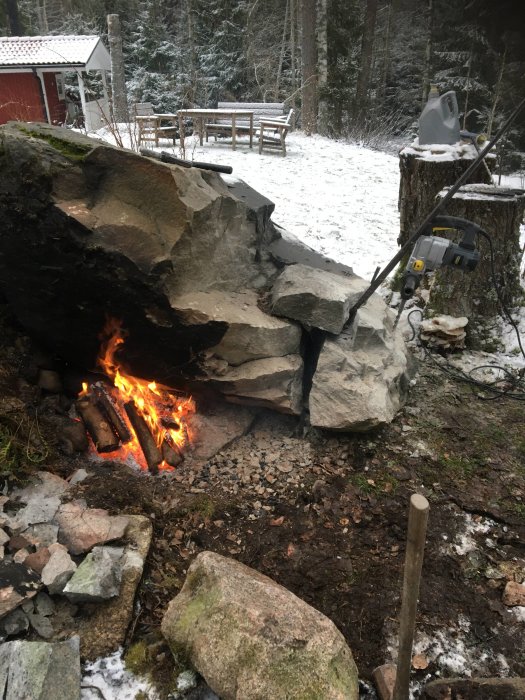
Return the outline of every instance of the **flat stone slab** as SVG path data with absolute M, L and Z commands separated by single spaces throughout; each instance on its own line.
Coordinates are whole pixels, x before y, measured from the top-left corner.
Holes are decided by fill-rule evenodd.
M 102 509 L 88 509 L 83 501 L 72 501 L 72 502 L 61 505 L 54 520 L 59 524 L 59 542 L 65 545 L 71 554 L 76 555 L 84 553 L 91 550 L 93 546 L 122 538 L 128 524 L 127 516 L 112 516 Z
M 58 543 L 49 546 L 50 558 L 43 568 L 41 574 L 42 583 L 46 586 L 51 595 L 62 593 L 64 587 L 78 567 L 72 559 L 66 547 Z
M 79 640 L 77 636 L 66 641 L 53 643 L 41 642 L 11 641 L 0 645 L 0 696 L 5 700 L 80 700 L 80 682 L 81 678 L 80 667 Z
M 350 309 L 369 284 L 358 276 L 344 276 L 296 263 L 285 268 L 274 284 L 271 295 L 272 312 L 279 316 L 298 320 L 306 329 L 317 328 L 335 334 L 340 333 L 348 319 Z
M 302 409 L 302 389 L 303 361 L 299 355 L 291 355 L 283 357 L 268 358 L 245 363 L 238 367 L 231 367 L 221 376 L 210 376 L 210 382 L 213 387 L 220 391 L 230 402 L 267 407 L 283 413 L 300 414 Z
M 219 344 L 207 351 L 234 366 L 257 359 L 295 354 L 299 352 L 301 337 L 301 328 L 295 324 L 267 314 L 258 307 L 257 296 L 254 292 L 236 293 L 230 292 L 212 291 L 208 292 L 193 292 L 170 300 L 171 305 L 185 322 L 192 325 L 214 322 L 224 322 L 229 327 Z

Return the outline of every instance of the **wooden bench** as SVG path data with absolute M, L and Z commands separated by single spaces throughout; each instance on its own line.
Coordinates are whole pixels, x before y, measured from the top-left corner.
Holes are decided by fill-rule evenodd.
M 176 115 L 164 114 L 157 113 L 151 103 L 136 103 L 133 108 L 133 111 L 138 130 L 137 138 L 139 147 L 142 143 L 153 142 L 157 147 L 159 144 L 159 139 L 164 137 L 170 139 L 175 145 L 177 132 L 176 119 Z M 167 121 L 172 121 L 174 124 L 165 125 L 161 125 Z
M 254 130 L 258 130 L 261 120 L 270 120 L 274 119 L 285 118 L 284 111 L 284 103 L 249 103 L 227 102 L 218 102 L 218 109 L 233 110 L 245 110 L 252 111 L 254 116 L 253 118 Z M 220 118 L 215 121 L 205 124 L 205 132 L 206 140 L 208 140 L 208 134 L 227 136 L 231 136 L 232 132 L 232 127 L 231 120 L 221 120 Z M 236 125 L 236 129 L 237 135 L 250 135 L 250 125 L 248 120 L 237 120 Z
M 292 108 L 286 116 L 269 119 L 261 119 L 259 123 L 259 154 L 261 154 L 264 148 L 276 149 L 280 150 L 286 157 L 286 147 L 285 142 L 286 136 L 292 125 L 292 120 L 294 111 Z

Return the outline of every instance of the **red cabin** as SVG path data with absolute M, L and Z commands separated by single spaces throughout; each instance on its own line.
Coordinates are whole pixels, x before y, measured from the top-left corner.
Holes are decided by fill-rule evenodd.
M 74 76 L 73 80 L 78 86 L 78 95 L 86 129 L 90 131 L 101 127 L 109 121 L 109 105 L 106 90 L 106 71 L 110 70 L 110 56 L 100 37 L 81 35 L 61 36 L 0 37 L 0 124 L 11 120 L 47 122 L 51 124 L 65 124 L 68 107 L 68 100 L 64 84 L 65 72 Z M 95 99 L 86 96 L 84 76 L 91 71 L 100 72 L 102 80 L 102 95 Z

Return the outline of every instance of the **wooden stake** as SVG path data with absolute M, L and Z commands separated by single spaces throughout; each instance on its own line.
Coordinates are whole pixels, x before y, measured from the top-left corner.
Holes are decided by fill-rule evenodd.
M 409 685 L 412 651 L 418 598 L 425 543 L 429 506 L 427 499 L 419 494 L 412 494 L 410 501 L 408 529 L 401 612 L 400 618 L 399 644 L 396 679 L 393 700 L 409 700 Z
M 93 395 L 89 394 L 78 399 L 75 404 L 76 409 L 83 421 L 87 431 L 91 437 L 96 448 L 99 453 L 114 452 L 119 446 L 119 441 L 112 428 L 102 413 L 96 405 Z
M 137 437 L 139 443 L 147 463 L 149 471 L 153 474 L 158 474 L 158 467 L 163 460 L 162 455 L 153 437 L 145 420 L 138 412 L 134 402 L 131 401 L 124 404 L 124 408 Z

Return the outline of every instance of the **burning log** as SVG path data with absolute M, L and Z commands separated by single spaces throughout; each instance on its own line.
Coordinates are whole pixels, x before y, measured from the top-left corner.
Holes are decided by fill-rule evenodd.
M 111 426 L 95 403 L 93 395 L 89 394 L 78 398 L 75 404 L 76 409 L 85 425 L 86 429 L 99 453 L 112 452 L 119 447 L 119 441 Z
M 166 435 L 162 444 L 162 455 L 167 464 L 173 467 L 177 467 L 184 459 L 183 455 L 179 447 L 171 439 L 168 434 Z
M 130 401 L 124 404 L 124 408 L 137 437 L 139 443 L 147 463 L 149 471 L 153 474 L 157 474 L 159 465 L 163 461 L 163 457 L 151 433 L 145 420 L 139 413 L 134 402 Z
M 102 411 L 106 416 L 113 427 L 122 444 L 132 441 L 132 436 L 125 423 L 118 411 L 106 389 L 102 384 L 99 383 L 91 386 L 91 388 L 96 398 L 96 401 Z

